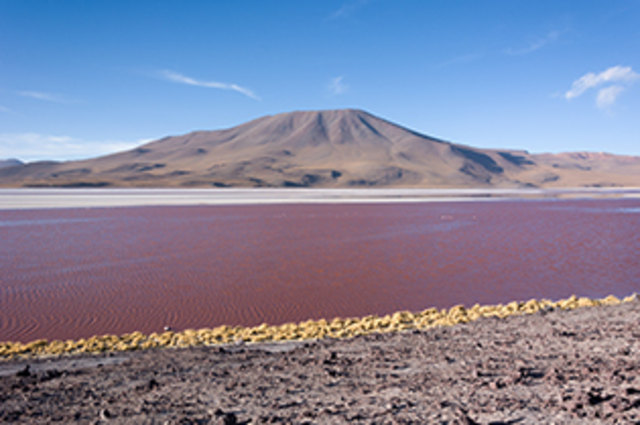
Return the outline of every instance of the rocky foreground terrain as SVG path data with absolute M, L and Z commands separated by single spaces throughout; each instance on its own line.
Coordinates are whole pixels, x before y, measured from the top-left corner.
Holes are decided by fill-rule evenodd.
M 613 306 L 588 307 L 575 310 L 544 311 L 531 315 L 481 319 L 475 322 L 448 327 L 361 336 L 349 339 L 201 347 L 15 360 L 0 362 L 0 423 L 98 423 L 109 424 L 144 423 L 154 424 L 361 423 L 523 424 L 534 423 L 640 423 L 640 302 L 635 301 Z

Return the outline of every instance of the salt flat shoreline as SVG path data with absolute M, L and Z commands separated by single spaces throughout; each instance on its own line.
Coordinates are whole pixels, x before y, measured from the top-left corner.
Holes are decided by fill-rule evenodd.
M 573 296 L 555 302 L 547 299 L 538 300 L 532 299 L 526 302 L 513 301 L 505 305 L 501 304 L 480 306 L 476 304 L 468 309 L 461 305 L 441 310 L 432 307 L 420 312 L 400 311 L 382 316 L 370 315 L 359 317 L 307 320 L 297 323 L 291 322 L 273 326 L 264 323 L 258 326 L 250 327 L 221 325 L 215 328 L 187 329 L 180 331 L 166 331 L 160 334 L 156 332 L 146 335 L 140 332 L 127 333 L 119 336 L 111 334 L 65 341 L 40 339 L 26 343 L 0 342 L 0 361 L 17 357 L 42 356 L 87 353 L 101 353 L 107 351 L 126 351 L 164 347 L 180 347 L 219 344 L 295 341 L 328 338 L 349 338 L 354 336 L 380 332 L 384 333 L 408 330 L 418 330 L 466 323 L 489 317 L 504 318 L 515 315 L 530 315 L 541 311 L 566 310 L 634 302 L 640 300 L 635 293 L 621 299 L 613 295 L 600 299 Z
M 181 189 L 144 188 L 93 188 L 89 189 L 69 188 L 36 188 L 0 189 L 0 210 L 28 209 L 148 206 L 234 205 L 341 203 L 453 202 L 531 199 L 565 199 L 640 198 L 640 187 L 629 187 L 625 188 L 573 188 L 551 189 L 396 189 L 382 188 L 358 189 L 252 188 Z

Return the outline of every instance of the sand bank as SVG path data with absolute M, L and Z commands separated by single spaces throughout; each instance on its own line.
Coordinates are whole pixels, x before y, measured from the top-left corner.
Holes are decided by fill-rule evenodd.
M 546 189 L 306 189 L 302 188 L 290 189 L 274 189 L 270 188 L 246 189 L 227 188 L 221 189 L 81 189 L 34 188 L 0 189 L 0 209 L 71 208 L 133 206 L 210 205 L 278 204 L 321 203 L 371 203 L 484 200 L 506 199 L 567 198 L 598 198 L 609 197 L 640 198 L 640 187 L 638 188 L 580 188 Z

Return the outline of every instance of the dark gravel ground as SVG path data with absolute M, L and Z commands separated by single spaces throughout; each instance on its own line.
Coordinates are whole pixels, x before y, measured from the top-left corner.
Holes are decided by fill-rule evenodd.
M 464 424 L 603 423 L 640 424 L 640 301 L 614 306 L 586 308 L 570 311 L 556 311 L 499 319 L 482 319 L 473 323 L 447 328 L 389 334 L 378 334 L 342 340 L 206 347 L 11 361 L 0 362 L 0 423 L 200 424 L 315 423 L 369 423 L 392 424 L 415 423 Z

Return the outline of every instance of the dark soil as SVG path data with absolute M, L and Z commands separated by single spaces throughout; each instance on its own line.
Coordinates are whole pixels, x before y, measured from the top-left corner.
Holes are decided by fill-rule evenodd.
M 154 424 L 359 423 L 522 424 L 545 423 L 640 423 L 640 301 L 615 306 L 586 308 L 570 311 L 558 311 L 500 319 L 485 319 L 455 327 L 390 334 L 378 334 L 342 340 L 190 348 L 4 362 L 0 363 L 0 423 L 92 423 L 115 424 L 143 423 Z

